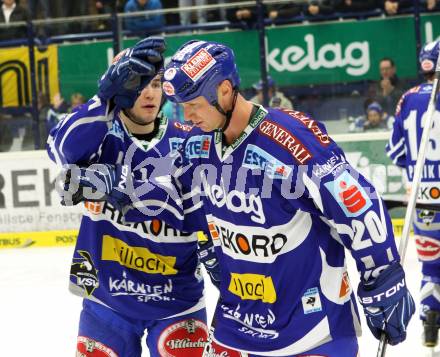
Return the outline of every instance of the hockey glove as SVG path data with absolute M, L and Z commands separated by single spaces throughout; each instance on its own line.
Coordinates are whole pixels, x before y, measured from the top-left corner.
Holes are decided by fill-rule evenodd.
M 98 86 L 98 96 L 105 100 L 109 100 L 113 99 L 114 103 L 121 108 L 132 108 L 140 92 L 151 80 L 163 66 L 163 53 L 165 50 L 165 40 L 161 37 L 149 37 L 140 41 L 133 47 L 126 50 L 117 56 L 113 63 L 99 81 Z
M 380 274 L 372 283 L 368 283 L 361 281 L 358 288 L 358 297 L 364 309 L 367 323 L 371 331 L 376 338 L 380 339 L 382 331 L 386 334 L 389 344 L 394 345 L 404 341 L 406 337 L 406 328 L 412 315 L 415 313 L 415 305 L 413 299 L 406 286 L 405 279 L 405 274 L 400 263 L 394 263 L 383 271 Z
M 126 191 L 126 181 L 132 177 L 129 174 L 127 166 L 118 165 L 114 166 L 106 164 L 93 164 L 87 167 L 81 167 L 73 165 L 64 168 L 57 180 L 60 184 L 57 188 L 61 196 L 61 204 L 67 206 L 75 205 L 83 201 L 97 202 L 98 201 L 106 201 L 123 213 L 130 207 L 130 198 Z
M 215 251 L 212 240 L 209 236 L 207 240 L 198 240 L 198 249 L 197 254 L 200 262 L 204 265 L 206 270 L 210 277 L 212 283 L 218 288 L 220 287 L 220 268 Z

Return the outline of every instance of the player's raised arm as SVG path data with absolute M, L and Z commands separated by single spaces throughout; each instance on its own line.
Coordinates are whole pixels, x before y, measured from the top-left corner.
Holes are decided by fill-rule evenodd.
M 151 37 L 138 42 L 135 46 L 124 51 L 115 57 L 113 63 L 99 80 L 98 87 L 98 92 L 95 96 L 73 113 L 66 115 L 50 133 L 47 144 L 47 150 L 50 158 L 58 164 L 84 164 L 97 161 L 101 153 L 101 145 L 106 135 L 119 129 L 113 127 L 115 109 L 122 110 L 132 107 L 140 92 L 151 80 L 163 64 L 162 54 L 165 48 L 164 38 L 156 37 Z
M 175 228 L 190 232 L 206 230 L 206 220 L 203 210 L 200 194 L 200 181 L 197 174 L 199 167 L 184 158 L 185 141 L 182 148 L 176 153 L 159 158 L 148 160 L 151 173 L 148 179 L 135 178 L 128 167 L 121 165 L 95 164 L 88 166 L 65 168 L 58 177 L 63 188 L 61 193 L 63 205 L 74 205 L 85 200 L 91 201 L 102 200 L 107 201 L 124 213 L 126 222 L 142 222 L 149 218 L 157 218 L 163 220 Z

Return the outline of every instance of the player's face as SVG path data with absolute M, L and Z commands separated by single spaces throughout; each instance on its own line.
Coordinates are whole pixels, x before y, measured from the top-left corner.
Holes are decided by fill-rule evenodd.
M 145 124 L 153 122 L 156 118 L 158 114 L 160 107 L 162 96 L 161 77 L 158 75 L 152 79 L 150 83 L 143 89 L 136 101 L 134 105 L 129 111 L 131 115 L 139 122 Z
M 204 96 L 200 96 L 192 100 L 184 103 L 183 102 L 184 114 L 185 120 L 191 121 L 194 125 L 198 127 L 205 132 L 209 132 L 221 127 L 224 121 L 224 116 L 217 111 L 217 109 L 208 102 Z

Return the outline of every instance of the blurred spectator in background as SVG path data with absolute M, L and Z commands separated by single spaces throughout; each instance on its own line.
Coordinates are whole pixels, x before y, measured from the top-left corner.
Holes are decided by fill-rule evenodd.
M 89 14 L 89 4 L 88 0 L 75 0 L 73 1 L 62 1 L 61 12 L 61 16 L 65 17 L 84 16 Z M 70 33 L 76 33 L 84 31 L 87 31 L 89 27 L 89 23 L 85 22 L 76 21 L 65 25 L 64 31 Z
M 179 0 L 178 3 L 179 8 L 182 7 L 186 7 L 206 5 L 206 0 Z M 180 21 L 181 25 L 187 25 L 191 24 L 192 12 L 190 11 L 181 11 L 180 14 Z M 200 23 L 206 23 L 207 21 L 207 16 L 206 11 L 202 10 L 197 10 L 197 22 Z
M 13 22 L 24 21 L 28 21 L 30 18 L 27 10 L 18 4 L 17 4 L 15 0 L 3 0 L 2 3 L 0 15 L 0 23 L 5 24 L 9 24 Z M 0 28 L 0 40 L 9 40 L 19 38 L 24 38 L 27 34 L 27 30 L 26 26 L 21 26 L 17 27 L 4 27 Z
M 386 131 L 391 129 L 394 121 L 394 117 L 388 115 L 383 109 L 381 105 L 377 102 L 372 102 L 367 106 L 365 115 L 357 118 L 350 124 L 349 128 L 349 132 L 354 132 L 375 131 Z
M 256 11 L 256 7 L 254 6 L 249 6 L 247 7 L 240 7 L 228 8 L 227 11 L 227 20 L 233 23 L 242 21 L 246 23 L 247 25 L 251 26 L 255 21 L 257 16 Z M 242 0 L 230 0 L 229 3 L 232 3 L 239 2 Z
M 336 5 L 336 10 L 342 12 L 355 12 L 368 11 L 373 10 L 378 7 L 377 5 L 377 1 L 375 0 L 341 0 L 337 6 Z
M 412 0 L 384 0 L 383 3 L 383 9 L 385 13 L 389 16 L 395 15 L 402 10 L 406 9 L 412 6 L 413 2 Z
M 155 14 L 153 15 L 145 15 L 127 18 L 124 19 L 126 28 L 127 29 L 134 32 L 141 33 L 144 37 L 151 30 L 158 30 L 164 26 L 164 14 Z M 162 4 L 160 0 L 128 0 L 124 8 L 124 12 L 127 13 L 140 11 L 155 10 L 162 9 Z
M 179 11 L 175 11 L 177 12 L 169 13 L 165 14 L 165 23 L 168 25 L 178 25 L 180 24 L 180 20 Z M 178 8 L 178 0 L 167 0 L 163 3 L 163 7 L 166 9 L 174 9 Z
M 39 92 L 37 98 L 37 105 L 39 117 L 38 124 L 39 130 L 38 132 L 40 136 L 40 140 L 39 140 L 41 148 L 43 148 L 45 143 L 46 143 L 49 131 L 47 129 L 47 121 L 48 113 L 50 110 L 50 102 L 49 95 L 45 93 Z M 28 133 L 32 137 L 36 133 Z
M 269 106 L 272 107 L 279 107 L 289 109 L 293 109 L 293 106 L 290 100 L 286 98 L 284 94 L 278 91 L 277 90 L 276 85 L 273 79 L 269 75 L 267 79 L 268 90 Z M 256 91 L 256 95 L 249 100 L 257 104 L 263 104 L 263 81 L 261 80 L 252 86 Z
M 11 121 L 10 117 L 1 113 L 0 114 L 0 152 L 4 152 L 9 151 L 12 145 L 13 139 L 13 135 L 11 127 Z
M 95 3 L 96 13 L 99 14 L 112 14 L 115 10 L 116 12 L 117 0 L 96 0 Z M 110 21 L 106 20 L 104 21 L 100 21 L 98 24 L 98 30 L 106 30 L 111 28 Z
M 271 5 L 268 7 L 268 16 L 271 20 L 282 19 L 287 19 L 292 18 L 300 14 L 302 9 L 301 5 L 300 5 L 292 3 L 291 4 L 287 4 Z
M 335 10 L 335 5 L 339 2 L 336 0 L 309 0 L 307 4 L 304 5 L 304 13 L 309 16 L 326 15 L 333 13 Z
M 75 92 L 71 95 L 70 99 L 70 103 L 64 100 L 60 93 L 56 93 L 53 97 L 52 104 L 49 108 L 46 113 L 46 118 L 47 132 L 49 133 L 52 128 L 61 120 L 64 114 L 72 112 L 80 106 L 85 103 L 85 97 L 80 93 Z
M 440 3 L 436 0 L 421 0 L 422 6 L 423 4 L 423 9 L 426 10 L 431 11 L 440 9 L 439 8 L 438 3 Z
M 219 11 L 219 20 L 224 21 L 228 20 L 227 19 L 227 12 L 225 8 L 221 8 Z M 218 1 L 214 1 L 214 3 L 222 4 L 226 4 L 227 3 L 226 0 L 216 0 Z
M 85 103 L 85 97 L 80 93 L 73 93 L 70 98 L 70 112 L 76 109 Z
M 28 8 L 30 15 L 33 19 L 36 19 L 38 14 L 38 10 L 40 10 L 43 19 L 49 18 L 51 17 L 51 13 L 50 9 L 49 0 L 28 0 Z
M 371 92 L 370 97 L 378 102 L 388 114 L 394 114 L 396 106 L 400 98 L 404 91 L 402 82 L 399 79 L 396 74 L 396 67 L 394 61 L 390 58 L 383 58 L 379 63 L 379 69 L 381 78 L 378 82 L 374 84 Z

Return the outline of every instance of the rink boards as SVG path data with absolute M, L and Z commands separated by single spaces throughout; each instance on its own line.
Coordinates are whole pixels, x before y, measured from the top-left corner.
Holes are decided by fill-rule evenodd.
M 61 231 L 26 232 L 0 233 L 0 249 L 17 248 L 44 247 L 59 247 L 70 246 L 75 244 L 78 232 L 77 230 L 67 230 Z M 403 219 L 393 219 L 394 236 L 400 236 L 403 226 Z

